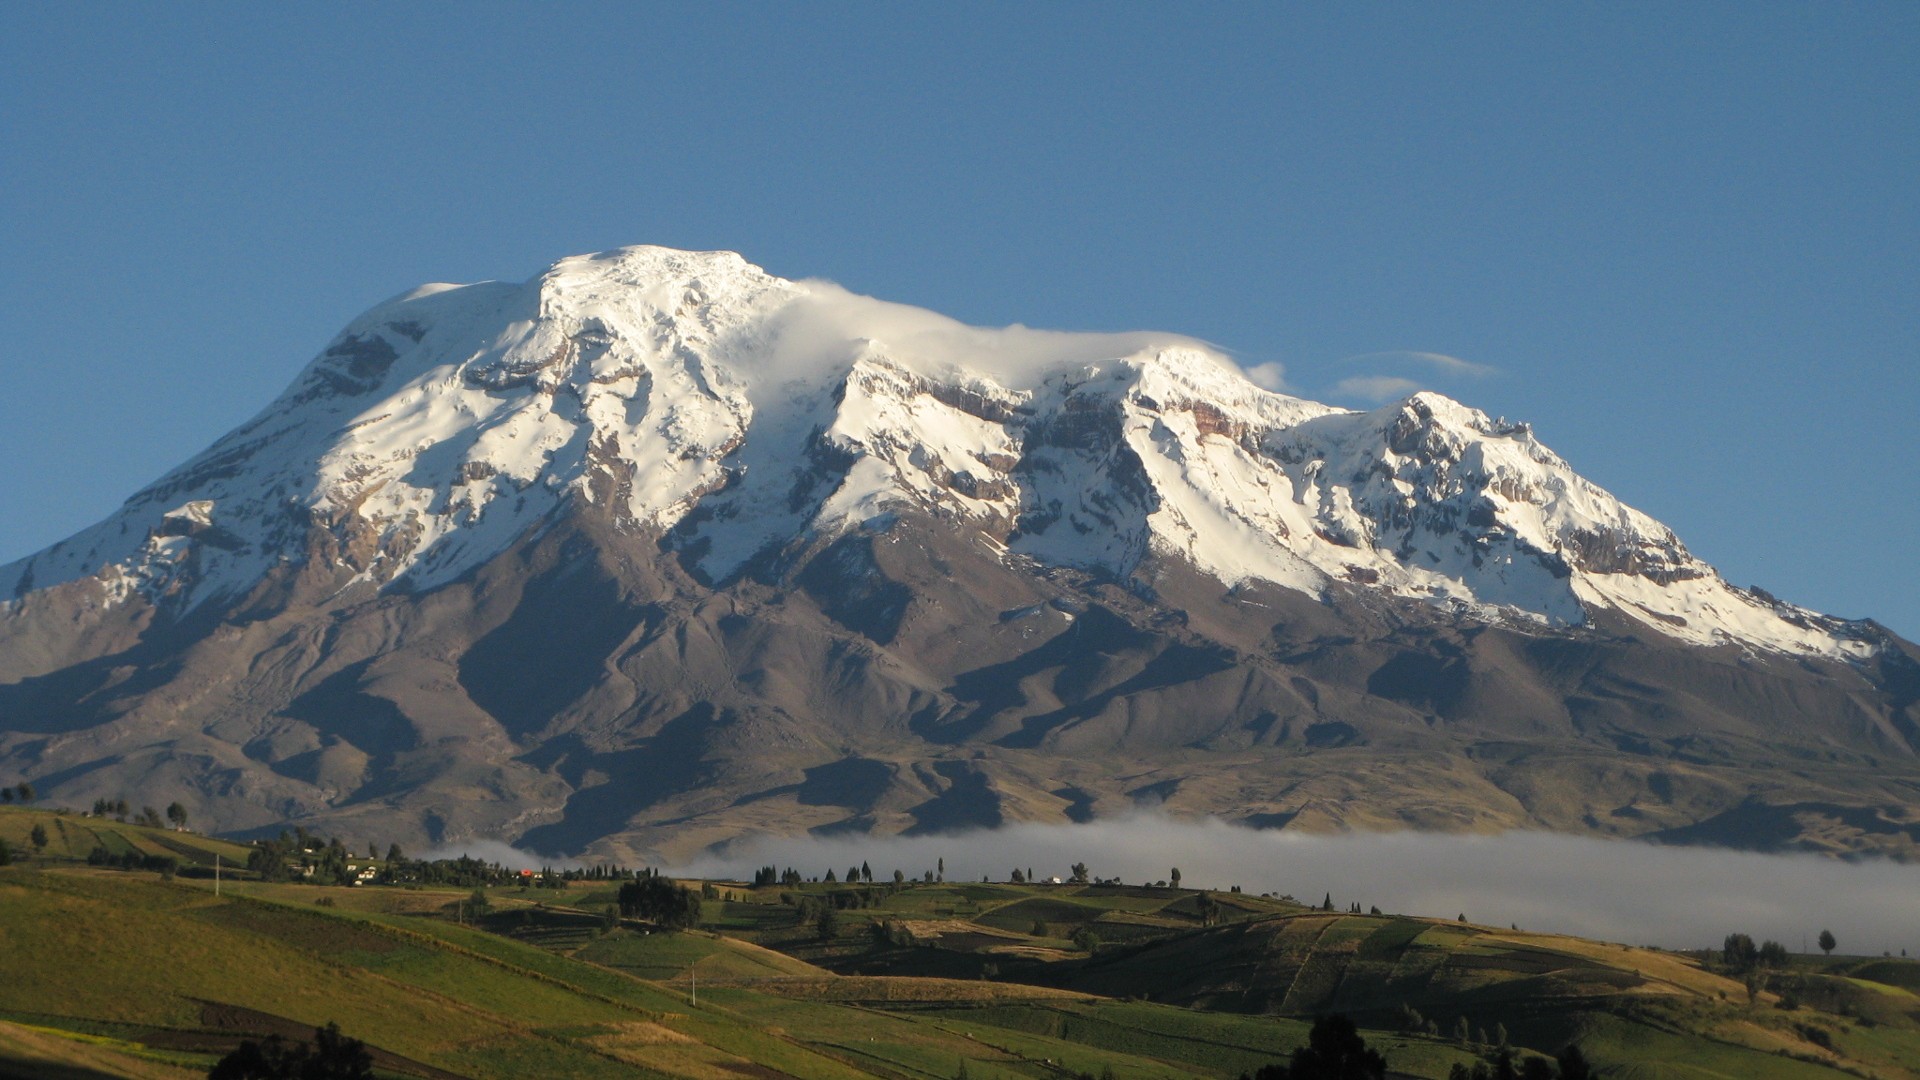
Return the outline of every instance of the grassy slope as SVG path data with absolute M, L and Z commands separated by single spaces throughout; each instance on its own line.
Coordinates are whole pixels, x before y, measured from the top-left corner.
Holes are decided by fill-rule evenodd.
M 335 889 L 229 880 L 216 901 L 206 880 L 163 883 L 150 873 L 0 870 L 0 1016 L 30 1025 L 0 1028 L 0 1064 L 56 1053 L 87 1075 L 168 1075 L 238 1037 L 237 1022 L 204 1002 L 225 1002 L 283 1019 L 292 1032 L 331 1019 L 381 1049 L 387 1073 L 471 1076 L 900 1077 L 996 1076 L 1058 1079 L 1060 1068 L 1133 1080 L 1174 1076 L 1230 1077 L 1286 1054 L 1314 1014 L 1336 1008 L 1358 1016 L 1398 1071 L 1436 1077 L 1471 1054 L 1448 1037 L 1457 1016 L 1487 1030 L 1504 1023 L 1518 1044 L 1552 1050 L 1575 1038 L 1616 1077 L 1834 1077 L 1841 1056 L 1857 1076 L 1916 1077 L 1920 1068 L 1920 963 L 1883 960 L 1797 960 L 1798 996 L 1823 1011 L 1746 1007 L 1742 989 L 1685 956 L 1451 922 L 1320 912 L 1269 898 L 1216 894 L 1229 925 L 1202 928 L 1197 893 L 1169 889 L 955 883 L 912 887 L 873 907 L 843 910 L 841 939 L 822 943 L 780 894 L 820 895 L 825 888 L 739 890 L 706 906 L 712 934 L 604 933 L 598 915 L 613 889 L 491 890 L 494 909 L 476 929 L 443 917 L 464 890 Z M 0 810 L 0 835 L 20 849 L 34 820 L 63 838 L 44 858 L 80 858 L 95 845 L 243 862 L 246 848 L 203 837 L 16 808 Z M 1441 1023 L 1443 1037 L 1386 1035 L 1407 1002 Z M 865 929 L 876 920 L 915 927 L 914 948 L 875 947 Z M 1064 940 L 1084 925 L 1110 944 L 1090 959 Z M 79 1043 L 61 1033 L 89 1032 L 102 1041 Z M 685 998 L 697 970 L 700 1007 Z M 225 1024 L 224 1037 L 188 1033 Z
M 184 866 L 213 867 L 216 853 L 228 868 L 243 867 L 251 849 L 245 845 L 189 832 L 152 828 L 100 818 L 13 806 L 0 806 L 0 838 L 10 846 L 16 859 L 28 862 L 84 861 L 95 847 L 103 847 L 112 855 L 133 851 L 150 855 L 173 855 Z M 43 850 L 36 851 L 29 842 L 34 825 L 42 826 L 49 841 Z
M 216 900 L 204 882 L 161 883 L 155 875 L 86 870 L 13 870 L 0 871 L 0 946 L 9 977 L 0 981 L 0 1016 L 39 1027 L 112 1036 L 127 1042 L 178 1040 L 219 1021 L 206 1002 L 227 1003 L 290 1021 L 294 1030 L 332 1020 L 397 1060 L 387 1071 L 407 1072 L 405 1060 L 471 1077 L 662 1075 L 708 1078 L 785 1075 L 826 1080 L 872 1075 L 946 1077 L 971 1060 L 978 1075 L 1051 1076 L 1045 1061 L 1079 1061 L 1126 1076 L 1223 1076 L 1222 1068 L 1082 1045 L 1049 1035 L 1011 1032 L 983 1042 L 940 1016 L 888 1015 L 869 1004 L 786 997 L 736 985 L 712 987 L 694 1009 L 680 992 L 506 937 L 438 920 L 380 910 L 378 891 L 233 884 Z M 840 982 L 790 958 L 770 956 L 754 946 L 691 935 L 637 935 L 623 930 L 604 941 L 650 969 L 666 970 L 685 957 L 738 973 L 790 979 L 795 990 Z M 947 1004 L 978 997 L 1023 999 L 1060 997 L 1042 990 L 900 980 L 896 987 Z M 26 1048 L 0 1051 L 24 1061 Z
M 763 938 L 838 970 L 954 973 L 966 970 L 963 953 L 979 968 L 991 960 L 1003 975 L 1119 998 L 1139 997 L 1199 1008 L 1306 1017 L 1341 1010 L 1376 1028 L 1396 1027 L 1401 1005 L 1411 1005 L 1440 1023 L 1442 1038 L 1402 1038 L 1391 1056 L 1397 1068 L 1439 1075 L 1457 1052 L 1449 1037 L 1461 1016 L 1475 1032 L 1505 1026 L 1517 1044 L 1552 1051 L 1575 1039 L 1623 1076 L 1800 1077 L 1856 1075 L 1920 1076 L 1920 999 L 1898 985 L 1920 971 L 1920 965 L 1892 961 L 1834 966 L 1853 979 L 1804 980 L 1803 999 L 1821 989 L 1840 1004 L 1832 1011 L 1782 1010 L 1773 994 L 1749 1007 L 1742 986 L 1682 955 L 1570 938 L 1433 920 L 1321 912 L 1256 897 L 1218 896 L 1236 922 L 1209 930 L 1198 926 L 1196 894 L 1169 890 L 1058 886 L 1021 890 L 933 886 L 856 916 L 924 920 L 940 928 L 967 922 L 950 914 L 971 900 L 980 906 L 974 921 L 999 931 L 1025 931 L 1039 920 L 1051 936 L 1085 924 L 1098 932 L 1124 917 L 1158 936 L 1122 944 L 1062 963 L 1019 965 L 1014 948 L 955 931 L 915 940 L 924 947 L 877 951 L 809 942 L 804 929 L 768 931 Z M 1021 1027 L 1043 1022 L 1033 1006 L 986 1014 Z M 1837 981 L 1859 992 L 1834 998 Z
M 76 1033 L 58 1029 L 0 1021 L 0 1075 L 20 1075 L 42 1080 L 98 1080 L 105 1077 L 125 1077 L 134 1080 L 188 1080 L 205 1075 L 205 1069 L 192 1067 L 191 1059 L 183 1055 L 159 1055 L 138 1044 L 109 1037 Z

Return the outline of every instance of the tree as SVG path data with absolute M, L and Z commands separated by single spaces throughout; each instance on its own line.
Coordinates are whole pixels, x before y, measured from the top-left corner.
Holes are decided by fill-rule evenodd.
M 475 887 L 465 902 L 471 914 L 476 920 L 485 914 L 490 910 L 490 900 L 482 887 Z
M 940 857 L 937 861 L 939 880 L 944 881 L 944 858 Z
M 184 829 L 188 818 L 188 812 L 180 802 L 174 801 L 167 807 L 165 812 L 167 820 L 177 829 Z
M 1351 1020 L 1342 1014 L 1333 1014 L 1316 1021 L 1309 1035 L 1308 1045 L 1293 1050 L 1285 1075 L 1286 1080 L 1384 1080 L 1387 1065 L 1382 1055 L 1368 1047 Z
M 1519 1076 L 1512 1047 L 1502 1044 L 1498 1048 L 1493 1060 L 1492 1080 L 1519 1080 Z
M 1324 898 L 1321 909 L 1325 911 L 1333 911 L 1333 905 L 1329 891 Z
M 1758 951 L 1753 941 L 1748 935 L 1741 933 L 1734 933 L 1726 936 L 1723 942 L 1722 963 L 1730 970 L 1736 972 L 1745 972 L 1754 967 L 1758 960 Z
M 32 804 L 36 799 L 37 795 L 33 786 L 29 783 L 22 781 L 15 789 L 19 801 L 24 804 Z
M 1196 903 L 1196 911 L 1204 926 L 1213 926 L 1218 921 L 1220 913 L 1220 906 L 1209 891 L 1202 890 L 1199 894 Z
M 1100 940 L 1096 933 L 1088 926 L 1082 925 L 1073 932 L 1071 940 L 1075 947 L 1092 954 L 1099 948 Z
M 314 1060 L 321 1068 L 308 1070 L 301 1080 L 358 1080 L 372 1077 L 372 1060 L 363 1043 L 342 1035 L 337 1023 L 329 1022 L 325 1027 L 316 1030 Z
M 833 941 L 839 936 L 840 922 L 836 908 L 830 905 L 823 908 L 815 922 L 817 937 L 822 941 Z
M 837 883 L 837 879 L 835 871 L 830 868 L 826 871 L 823 881 L 827 883 Z
M 1570 1044 L 1560 1052 L 1557 1059 L 1559 1068 L 1560 1080 L 1591 1080 L 1593 1074 L 1590 1065 L 1577 1045 Z
M 670 879 L 658 876 L 649 876 L 623 884 L 616 895 L 621 915 L 644 919 L 668 929 L 685 929 L 697 925 L 700 919 L 701 901 L 699 895 L 678 885 Z
M 1830 930 L 1823 929 L 1820 933 L 1817 942 L 1823 953 L 1829 956 L 1837 945 L 1837 940 Z
M 405 861 L 405 857 L 400 846 L 396 843 L 390 843 L 385 860 L 388 864 L 397 864 Z
M 36 823 L 30 833 L 30 841 L 37 855 L 44 850 L 48 842 L 48 836 L 43 824 Z
M 896 885 L 904 884 L 905 878 L 904 872 L 897 868 L 893 873 L 893 880 Z
M 8 787 L 6 788 L 0 788 L 0 803 L 10 804 L 14 801 L 15 793 L 14 788 Z
M 1767 940 L 1757 950 L 1757 960 L 1760 967 L 1773 970 L 1782 970 L 1790 966 L 1790 955 L 1784 945 L 1776 941 Z
M 863 882 L 867 883 L 871 883 L 873 879 L 873 874 L 868 863 L 863 860 L 860 870 Z
M 1020 868 L 1014 868 L 1011 872 L 1010 879 L 1012 883 L 1017 884 L 1025 883 L 1025 876 Z
M 1084 884 L 1088 881 L 1089 871 L 1085 863 L 1077 862 L 1070 867 L 1072 883 Z
M 1169 879 L 1173 888 L 1177 889 L 1181 887 L 1182 875 L 1179 867 L 1172 867 Z
M 1029 934 L 1035 937 L 1047 937 L 1050 933 L 1047 925 L 1044 921 L 1036 919 L 1032 923 L 1030 927 Z

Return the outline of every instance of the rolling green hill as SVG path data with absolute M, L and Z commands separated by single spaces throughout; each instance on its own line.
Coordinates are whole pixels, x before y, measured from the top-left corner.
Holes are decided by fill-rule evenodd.
M 1920 1078 L 1920 963 L 1889 959 L 1799 957 L 1750 1003 L 1744 986 L 1691 956 L 1442 920 L 1315 910 L 1284 899 L 1147 887 L 950 883 L 871 888 L 813 885 L 756 889 L 712 882 L 701 930 L 674 934 L 606 915 L 614 884 L 489 889 L 484 913 L 465 908 L 469 890 L 425 887 L 327 887 L 226 876 L 216 897 L 211 878 L 87 867 L 94 846 L 177 853 L 185 866 L 246 861 L 247 847 L 182 833 L 15 808 L 0 811 L 0 835 L 18 852 L 35 824 L 63 840 L 0 870 L 0 1076 L 191 1078 L 246 1037 L 303 1037 L 328 1020 L 372 1046 L 380 1074 L 389 1078 L 634 1077 L 937 1080 L 966 1072 L 970 1080 L 1232 1078 L 1286 1056 L 1320 1014 L 1348 1013 L 1400 1077 L 1436 1077 L 1490 1055 L 1503 1032 L 1525 1057 L 1578 1043 L 1608 1078 Z M 831 935 L 822 936 L 819 912 L 839 903 Z

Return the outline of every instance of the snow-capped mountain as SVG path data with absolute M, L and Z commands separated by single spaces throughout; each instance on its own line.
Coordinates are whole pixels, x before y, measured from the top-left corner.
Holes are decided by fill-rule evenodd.
M 29 779 L 54 802 L 185 803 L 196 821 L 231 830 L 309 827 L 414 846 L 485 835 L 552 852 L 639 859 L 683 856 L 761 830 L 934 830 L 1098 816 L 1144 804 L 1280 827 L 1536 828 L 1920 856 L 1920 650 L 1871 623 L 1836 620 L 1727 584 L 1664 527 L 1581 478 L 1528 429 L 1430 393 L 1359 413 L 1260 389 L 1214 349 L 1177 335 L 985 330 L 818 282 L 777 279 L 734 255 L 643 247 L 563 260 L 531 282 L 418 288 L 354 319 L 269 407 L 88 530 L 0 570 L 0 779 Z
M 1676 639 L 1829 657 L 1866 657 L 1876 646 L 1853 626 L 1728 586 L 1666 528 L 1582 479 L 1520 424 L 1503 422 L 1429 392 L 1369 413 L 1349 412 L 1260 389 L 1207 347 L 1169 335 L 1076 335 L 980 330 L 815 283 L 779 280 L 735 255 L 641 247 L 564 260 L 526 285 L 427 286 L 374 308 L 346 328 L 271 407 L 77 537 L 0 571 L 0 597 L 93 576 L 107 604 L 137 591 L 181 609 L 240 597 L 286 561 L 320 556 L 354 570 L 344 588 L 428 590 L 471 572 L 578 500 L 642 529 L 666 533 L 708 580 L 720 582 L 797 537 L 879 527 L 902 507 L 931 514 L 1018 558 L 1129 577 L 1148 554 L 1179 557 L 1230 585 L 1257 578 L 1319 596 L 1336 580 L 1496 618 L 1575 626 L 1608 609 Z

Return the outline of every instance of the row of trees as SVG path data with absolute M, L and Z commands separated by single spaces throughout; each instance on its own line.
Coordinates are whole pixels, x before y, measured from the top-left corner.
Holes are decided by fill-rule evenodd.
M 871 867 L 864 861 L 858 866 L 849 866 L 842 878 L 836 869 L 830 868 L 817 878 L 809 878 L 791 866 L 782 869 L 772 865 L 762 866 L 755 871 L 751 880 L 754 887 L 795 886 L 811 882 L 828 883 L 872 883 L 875 879 Z M 1071 864 L 1067 881 L 1072 884 L 1086 884 L 1096 881 L 1084 861 Z M 1042 880 L 1031 867 L 1023 869 L 1016 867 L 1009 872 L 1008 880 L 1015 884 L 1036 883 Z M 921 880 L 930 883 L 945 881 L 944 858 L 937 859 L 936 868 L 925 871 Z M 1158 884 L 1181 888 L 1182 872 L 1174 866 L 1168 880 Z M 897 884 L 904 884 L 912 879 L 902 870 L 894 869 L 891 878 Z M 1119 878 L 1112 878 L 1109 883 L 1118 884 Z
M 304 1041 L 289 1044 L 276 1034 L 262 1041 L 246 1040 L 235 1050 L 219 1060 L 208 1072 L 208 1080 L 373 1080 L 373 1060 L 364 1043 L 343 1035 L 336 1023 L 331 1022 L 323 1028 L 317 1029 L 312 1044 Z
M 821 877 L 809 879 L 794 867 L 780 869 L 768 864 L 756 870 L 751 879 L 754 888 L 776 886 L 795 887 L 812 882 L 838 885 L 842 880 L 831 867 Z M 848 867 L 844 881 L 850 884 L 874 882 L 874 875 L 870 867 L 864 861 L 859 867 Z M 940 859 L 938 870 L 925 870 L 922 880 L 926 883 L 944 882 L 944 860 Z M 905 885 L 911 880 L 904 871 L 896 868 L 892 871 L 891 880 L 894 885 Z
M 158 828 L 163 827 L 162 812 L 149 805 L 143 807 L 138 814 L 133 814 L 125 798 L 111 800 L 102 798 L 95 800 L 90 812 L 94 817 L 112 817 L 123 823 L 131 819 L 132 823 Z M 185 829 L 189 815 L 183 804 L 175 800 L 164 811 L 165 823 L 176 829 Z
M 1569 1045 L 1553 1060 L 1537 1057 L 1521 1058 L 1511 1047 L 1503 1046 L 1497 1050 L 1490 1061 L 1476 1062 L 1471 1068 L 1458 1062 L 1451 1067 L 1448 1080 L 1589 1080 L 1595 1074 L 1577 1045 Z
M 179 861 L 177 857 L 170 855 L 152 855 L 130 850 L 117 854 L 112 853 L 103 847 L 97 846 L 88 854 L 87 862 L 90 866 L 118 868 L 124 870 L 141 870 L 158 872 L 170 881 L 178 871 Z
M 16 785 L 0 788 L 0 802 L 9 804 L 17 801 L 22 804 L 30 805 L 36 800 L 37 794 L 31 783 L 23 782 Z

